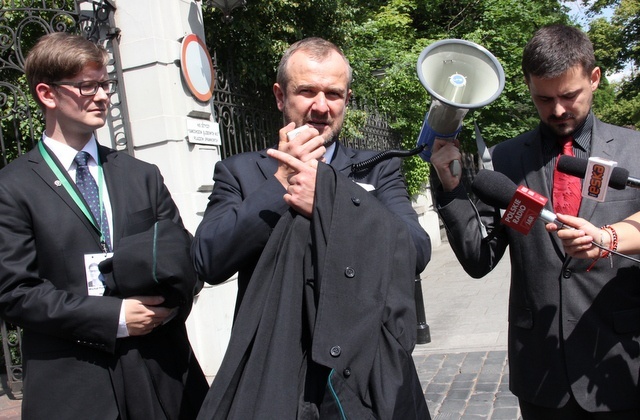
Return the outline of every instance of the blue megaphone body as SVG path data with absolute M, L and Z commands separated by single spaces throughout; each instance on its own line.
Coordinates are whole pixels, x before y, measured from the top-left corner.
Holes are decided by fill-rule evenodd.
M 462 122 L 469 109 L 480 108 L 494 101 L 502 92 L 505 82 L 504 70 L 496 58 L 482 46 L 469 41 L 457 39 L 447 39 L 431 44 L 422 51 L 417 62 L 417 71 L 420 81 L 432 98 L 429 110 L 425 116 L 417 142 L 417 146 L 424 146 L 420 155 L 424 161 L 430 162 L 433 145 L 436 138 L 454 141 L 462 128 Z

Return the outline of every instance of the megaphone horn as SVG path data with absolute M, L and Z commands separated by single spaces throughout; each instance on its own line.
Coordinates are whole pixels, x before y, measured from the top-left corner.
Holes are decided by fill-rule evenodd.
M 496 58 L 485 48 L 473 42 L 459 39 L 446 39 L 431 44 L 422 51 L 417 61 L 417 72 L 420 81 L 432 98 L 431 106 L 425 117 L 418 141 L 418 146 L 425 146 L 420 155 L 426 162 L 430 161 L 432 147 L 436 137 L 453 141 L 461 130 L 463 120 L 468 110 L 482 107 L 491 103 L 501 94 L 505 83 L 504 70 Z

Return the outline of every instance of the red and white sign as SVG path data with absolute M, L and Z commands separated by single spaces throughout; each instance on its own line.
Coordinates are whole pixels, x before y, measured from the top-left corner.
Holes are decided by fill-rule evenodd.
M 181 70 L 188 88 L 194 97 L 203 102 L 207 102 L 212 98 L 215 82 L 214 71 L 212 61 L 205 44 L 196 34 L 190 34 L 185 37 L 182 42 L 181 55 Z

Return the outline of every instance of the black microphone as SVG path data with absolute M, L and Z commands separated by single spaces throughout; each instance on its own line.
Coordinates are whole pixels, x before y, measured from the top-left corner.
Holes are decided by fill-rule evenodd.
M 559 157 L 557 164 L 557 169 L 561 172 L 584 179 L 587 171 L 589 160 L 563 155 Z M 611 172 L 608 184 L 609 187 L 619 190 L 623 190 L 627 187 L 640 188 L 640 179 L 629 176 L 629 172 L 627 169 L 620 167 L 614 167 Z
M 554 223 L 560 228 L 570 228 L 559 221 L 554 213 L 544 208 L 548 199 L 538 193 L 523 186 L 518 186 L 504 174 L 490 170 L 481 169 L 476 175 L 472 183 L 471 188 L 475 195 L 488 205 L 506 210 L 502 218 L 503 223 L 526 235 L 529 231 L 538 217 L 548 223 Z
M 523 186 L 518 186 L 505 175 L 491 170 L 481 169 L 473 180 L 471 187 L 475 195 L 488 205 L 507 210 L 501 220 L 506 225 L 526 235 L 538 217 L 547 223 L 553 223 L 562 229 L 576 229 L 559 221 L 554 213 L 544 208 L 540 209 L 549 199 Z M 592 240 L 591 244 L 612 254 L 640 263 L 640 260 L 604 247 Z M 510 211 L 512 213 L 511 220 L 506 219 Z M 520 214 L 519 220 L 513 219 Z

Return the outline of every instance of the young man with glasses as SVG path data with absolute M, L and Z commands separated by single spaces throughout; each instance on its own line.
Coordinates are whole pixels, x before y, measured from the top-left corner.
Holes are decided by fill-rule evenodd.
M 170 298 L 155 291 L 137 296 L 124 296 L 116 291 L 138 279 L 141 275 L 114 270 L 105 288 L 92 287 L 89 267 L 124 254 L 118 252 L 130 238 L 148 231 L 159 221 L 172 221 L 183 238 L 187 263 L 190 236 L 184 229 L 178 210 L 156 167 L 98 144 L 93 132 L 105 124 L 111 96 L 116 90 L 117 82 L 109 79 L 106 67 L 109 57 L 104 49 L 77 35 L 56 33 L 43 36 L 30 51 L 24 65 L 31 93 L 43 112 L 46 126 L 42 139 L 33 150 L 13 161 L 0 172 L 0 317 L 23 328 L 23 357 L 24 379 L 22 415 L 24 419 L 109 419 L 186 418 L 195 416 L 208 386 L 189 344 L 184 323 L 191 306 L 196 277 L 193 271 L 179 271 L 180 281 L 190 294 L 176 306 L 167 304 Z

